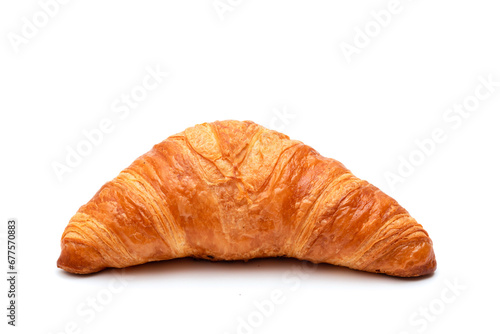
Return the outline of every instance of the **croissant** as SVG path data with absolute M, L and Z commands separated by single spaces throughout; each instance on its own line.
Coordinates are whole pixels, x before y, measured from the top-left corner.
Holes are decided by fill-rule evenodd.
M 323 157 L 310 147 L 281 133 L 267 129 L 250 121 L 223 121 L 197 125 L 168 138 L 140 157 L 114 179 L 103 186 L 87 204 L 83 205 L 71 219 L 62 236 L 61 251 L 57 266 L 71 273 L 84 274 L 96 272 L 108 267 L 122 268 L 148 262 L 188 257 L 212 260 L 245 260 L 268 257 L 291 257 L 316 263 L 327 263 L 359 270 L 403 277 L 421 276 L 435 271 L 436 265 L 432 242 L 427 233 L 396 201 L 371 184 L 356 177 L 338 161 Z

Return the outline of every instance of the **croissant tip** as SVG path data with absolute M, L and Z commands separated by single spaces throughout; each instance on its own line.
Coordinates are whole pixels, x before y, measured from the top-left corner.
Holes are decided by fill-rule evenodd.
M 437 269 L 437 264 L 431 239 L 415 241 L 407 244 L 402 244 L 395 248 L 390 252 L 386 253 L 383 257 L 379 258 L 364 269 L 364 270 L 378 273 L 383 273 L 390 276 L 403 277 L 418 277 L 432 274 Z
M 427 250 L 424 249 L 421 253 L 422 260 L 416 262 L 416 264 L 408 270 L 406 277 L 416 277 L 429 275 L 435 272 L 437 267 L 437 263 L 432 245 L 432 243 L 425 243 L 425 247 L 429 249 Z
M 106 267 L 102 265 L 103 261 L 102 257 L 96 249 L 88 245 L 81 242 L 68 240 L 63 240 L 61 246 L 61 253 L 57 263 L 57 267 L 66 271 L 67 272 L 75 274 L 87 274 L 100 271 Z
M 414 277 L 423 276 L 431 274 L 435 271 L 437 267 L 437 263 L 435 258 L 435 254 L 433 248 L 432 241 L 429 239 L 422 242 L 418 243 L 413 247 L 412 252 L 407 263 L 406 272 L 403 277 Z

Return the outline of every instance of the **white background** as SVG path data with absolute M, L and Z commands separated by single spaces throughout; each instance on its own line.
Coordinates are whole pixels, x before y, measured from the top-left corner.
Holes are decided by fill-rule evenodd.
M 2 333 L 80 333 L 136 332 L 157 333 L 399 333 L 498 332 L 498 278 L 499 196 L 500 89 L 497 85 L 462 121 L 446 111 L 473 98 L 482 77 L 500 82 L 500 6 L 497 1 L 401 1 L 398 11 L 382 29 L 369 12 L 387 9 L 390 1 L 221 1 L 232 7 L 220 16 L 211 1 L 72 1 L 62 5 L 43 27 L 15 47 L 12 40 L 34 16 L 44 24 L 38 1 L 3 1 L 0 7 L 0 111 L 1 175 L 2 268 L 6 269 L 5 227 L 8 217 L 19 219 L 19 269 L 18 328 L 6 325 L 7 284 L 1 279 Z M 84 276 L 69 275 L 56 267 L 60 237 L 71 216 L 106 182 L 159 141 L 197 123 L 226 119 L 250 120 L 277 129 L 317 149 L 321 154 L 341 161 L 359 177 L 366 179 L 395 198 L 423 225 L 433 239 L 439 268 L 433 276 L 423 279 L 399 279 L 324 265 L 305 272 L 300 261 L 271 259 L 242 263 L 211 263 L 185 259 Z M 65 163 L 68 147 L 75 149 L 85 138 L 83 131 L 95 130 L 103 119 L 110 119 L 114 126 L 81 162 L 59 180 L 53 168 L 54 162 Z M 141 85 L 149 67 L 168 71 L 169 76 L 127 115 L 115 113 L 112 104 Z M 388 172 L 397 173 L 401 158 L 408 160 L 411 155 L 421 163 L 393 187 L 386 178 Z M 439 127 L 447 138 L 423 156 L 415 142 L 427 139 Z M 284 301 L 264 316 L 255 304 L 269 299 L 273 290 L 283 294 Z M 340 48 L 357 39 L 359 48 L 349 61 Z M 373 30 L 365 47 L 358 32 L 367 26 Z M 97 312 L 89 305 L 97 297 Z M 459 284 L 456 293 L 447 286 Z

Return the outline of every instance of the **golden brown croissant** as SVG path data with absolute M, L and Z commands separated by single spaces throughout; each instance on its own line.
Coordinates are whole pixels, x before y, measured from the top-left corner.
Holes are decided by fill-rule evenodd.
M 249 121 L 224 121 L 198 125 L 168 138 L 140 157 L 114 179 L 104 185 L 88 203 L 82 206 L 71 219 L 63 234 L 61 242 L 62 251 L 57 266 L 69 272 L 82 274 L 96 272 L 108 267 L 121 268 L 149 262 L 185 257 L 203 258 L 213 260 L 246 260 L 256 258 L 285 256 L 318 263 L 328 263 L 365 271 L 405 277 L 425 275 L 434 272 L 436 263 L 431 240 L 425 230 L 393 199 L 368 182 L 358 179 L 338 161 L 321 156 L 311 147 Z

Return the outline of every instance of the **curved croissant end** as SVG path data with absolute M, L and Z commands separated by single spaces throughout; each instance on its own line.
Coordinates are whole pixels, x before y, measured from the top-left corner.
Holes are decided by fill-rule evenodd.
M 62 236 L 61 245 L 62 251 L 57 266 L 69 272 L 81 274 L 96 272 L 108 267 L 121 268 L 148 262 L 184 257 L 191 257 L 215 260 L 246 260 L 254 258 L 285 256 L 320 263 L 328 263 L 365 271 L 404 277 L 419 276 L 435 272 L 436 264 L 431 240 L 425 230 L 393 199 L 369 183 L 357 178 L 338 161 L 323 157 L 310 147 L 249 121 L 224 121 L 198 125 L 168 138 L 140 157 L 114 179 L 104 185 L 88 203 L 82 206 L 71 219 Z

